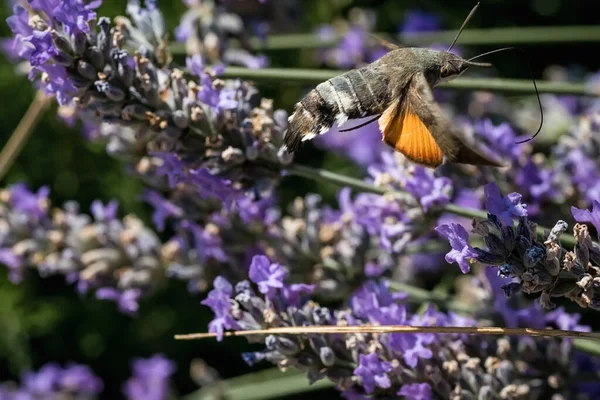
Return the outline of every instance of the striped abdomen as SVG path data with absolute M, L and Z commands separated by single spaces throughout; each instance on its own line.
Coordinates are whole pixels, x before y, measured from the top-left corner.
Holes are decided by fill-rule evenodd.
M 295 151 L 302 141 L 309 140 L 330 130 L 335 122 L 339 126 L 348 120 L 382 113 L 386 102 L 388 83 L 387 75 L 381 72 L 382 66 L 377 62 L 366 67 L 346 72 L 318 85 L 315 89 L 311 90 L 295 107 L 294 113 L 289 117 L 289 127 L 284 139 L 284 143 L 289 151 Z

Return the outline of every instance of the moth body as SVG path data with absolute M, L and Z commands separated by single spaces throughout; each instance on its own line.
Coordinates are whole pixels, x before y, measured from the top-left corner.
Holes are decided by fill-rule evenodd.
M 384 104 L 381 97 L 388 89 L 389 78 L 384 71 L 384 65 L 377 61 L 363 68 L 351 70 L 319 84 L 295 105 L 294 113 L 289 117 L 290 126 L 286 135 L 286 143 L 288 150 L 295 151 L 302 141 L 310 140 L 318 135 L 326 133 L 336 124 L 340 126 L 348 120 L 374 115 L 383 112 Z
M 463 143 L 458 132 L 452 130 L 433 98 L 431 89 L 441 82 L 455 79 L 469 67 L 469 62 L 449 52 L 418 48 L 396 48 L 378 60 L 360 69 L 354 69 L 319 84 L 295 105 L 294 113 L 289 117 L 289 126 L 284 139 L 284 144 L 290 152 L 296 151 L 302 142 L 328 132 L 335 124 L 340 126 L 350 119 L 379 116 L 379 126 L 382 133 L 382 140 L 414 162 L 430 167 L 436 167 L 442 164 L 444 156 L 449 162 L 501 166 L 500 162 L 478 154 Z

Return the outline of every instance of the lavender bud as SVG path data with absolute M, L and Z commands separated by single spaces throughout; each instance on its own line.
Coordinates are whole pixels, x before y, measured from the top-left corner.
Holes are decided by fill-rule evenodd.
M 82 60 L 79 60 L 77 64 L 77 70 L 80 75 L 87 79 L 92 80 L 96 80 L 97 78 L 97 72 L 96 70 L 91 64 L 86 62 Z
M 58 54 L 51 55 L 54 62 L 60 65 L 68 67 L 72 65 L 74 62 L 74 58 L 70 55 L 64 52 L 60 51 L 59 50 Z
M 76 54 L 80 56 L 84 54 L 85 51 L 88 44 L 86 35 L 84 32 L 78 31 L 73 34 L 71 38 L 73 46 L 73 50 Z
M 95 82 L 96 89 L 100 92 L 103 93 L 106 97 L 112 101 L 117 102 L 123 101 L 125 98 L 125 93 L 120 89 L 114 86 L 109 83 L 104 81 L 99 80 Z M 106 111 L 105 114 L 109 114 Z
M 62 53 L 69 55 L 73 50 L 71 43 L 68 39 L 54 30 L 53 29 L 50 33 L 52 38 L 53 43 L 57 50 Z
M 84 59 L 88 61 L 96 70 L 101 71 L 104 69 L 105 58 L 102 52 L 99 48 L 95 46 L 91 46 L 86 49 L 84 53 Z

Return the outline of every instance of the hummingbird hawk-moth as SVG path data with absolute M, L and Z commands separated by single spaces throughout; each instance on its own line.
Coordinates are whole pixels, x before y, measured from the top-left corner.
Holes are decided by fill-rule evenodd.
M 301 142 L 309 140 L 330 130 L 334 124 L 343 125 L 347 120 L 373 116 L 377 118 L 383 141 L 415 163 L 434 168 L 442 164 L 445 156 L 448 162 L 479 165 L 504 166 L 501 162 L 474 150 L 468 146 L 447 120 L 433 97 L 432 90 L 439 83 L 455 79 L 471 66 L 491 67 L 486 63 L 478 63 L 466 60 L 450 52 L 460 33 L 476 9 L 477 4 L 463 24 L 448 51 L 443 51 L 421 48 L 404 48 L 391 43 L 385 43 L 391 51 L 376 61 L 362 68 L 351 70 L 319 84 L 295 105 L 294 113 L 289 117 L 289 127 L 284 139 L 284 144 L 290 152 L 297 150 Z

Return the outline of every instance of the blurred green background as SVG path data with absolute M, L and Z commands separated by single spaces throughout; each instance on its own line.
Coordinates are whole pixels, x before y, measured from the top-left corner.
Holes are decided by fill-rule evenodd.
M 9 282 L 4 271 L 0 271 L 0 347 L 0 380 L 14 379 L 26 368 L 36 369 L 48 361 L 64 362 L 71 361 L 90 365 L 105 383 L 105 398 L 120 398 L 122 383 L 130 376 L 130 358 L 162 353 L 177 363 L 178 369 L 175 378 L 176 393 L 185 394 L 197 388 L 189 376 L 190 361 L 197 356 L 207 361 L 227 359 L 227 369 L 218 369 L 223 378 L 250 372 L 239 354 L 251 348 L 240 338 L 218 343 L 213 341 L 180 343 L 173 340 L 174 333 L 204 331 L 210 318 L 208 311 L 199 304 L 200 299 L 188 295 L 184 284 L 173 282 L 151 298 L 142 301 L 139 316 L 132 318 L 122 315 L 113 302 L 100 302 L 91 296 L 81 297 L 61 277 L 42 279 L 31 273 L 18 287 Z M 3 181 L 4 185 L 24 180 L 31 188 L 50 185 L 53 204 L 60 205 L 67 200 L 77 200 L 85 211 L 94 199 L 106 201 L 115 198 L 120 202 L 121 215 L 134 212 L 149 223 L 150 209 L 137 200 L 143 186 L 125 173 L 122 165 L 106 155 L 102 146 L 86 144 L 78 127 L 71 129 L 55 117 L 56 108 L 53 104 Z M 395 33 L 406 9 L 415 8 L 440 15 L 446 29 L 457 28 L 474 5 L 473 1 L 420 0 L 416 1 L 386 0 L 297 0 L 302 5 L 297 24 L 301 32 L 307 32 L 356 6 L 376 9 L 378 17 L 377 30 Z M 484 2 L 469 27 L 544 26 L 596 24 L 600 13 L 600 3 L 596 0 L 530 0 L 492 1 Z M 33 98 L 35 93 L 25 76 L 17 76 L 14 66 L 3 58 L 0 65 L 0 118 L 0 143 L 5 143 Z M 546 65 L 579 66 L 593 71 L 597 66 L 598 44 L 526 46 L 536 77 L 540 77 Z M 264 94 L 275 99 L 276 107 L 290 110 L 305 88 L 279 82 L 261 86 Z M 268 54 L 273 66 L 291 67 L 316 66 L 311 52 L 279 51 Z M 511 53 L 492 59 L 502 77 L 527 78 L 528 74 L 524 61 Z M 302 152 L 299 161 L 353 173 L 354 168 L 347 162 L 315 150 Z M 297 189 L 324 192 L 329 201 L 337 189 L 288 179 L 282 185 L 283 201 L 301 193 Z M 181 0 L 163 1 L 158 2 L 172 32 L 185 8 Z M 124 11 L 125 1 L 105 1 L 98 14 L 114 17 Z M 2 21 L 11 13 L 5 1 L 1 9 Z M 6 38 L 11 33 L 5 24 L 0 24 L 0 34 Z

